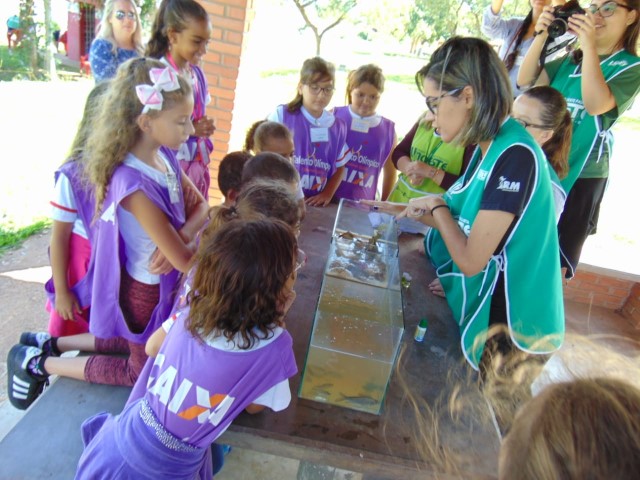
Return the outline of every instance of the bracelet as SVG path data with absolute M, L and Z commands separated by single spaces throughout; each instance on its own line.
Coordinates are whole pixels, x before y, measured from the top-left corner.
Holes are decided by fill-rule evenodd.
M 441 204 L 437 205 L 431 209 L 431 215 L 433 216 L 434 211 L 438 209 L 439 208 L 447 208 L 450 212 L 450 207 L 446 204 Z

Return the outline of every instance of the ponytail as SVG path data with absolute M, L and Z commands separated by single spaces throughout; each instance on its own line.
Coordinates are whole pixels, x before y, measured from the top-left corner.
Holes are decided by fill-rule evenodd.
M 169 30 L 177 32 L 181 32 L 188 28 L 189 21 L 198 21 L 209 22 L 208 14 L 204 8 L 199 3 L 194 0 L 162 0 L 155 16 L 151 31 L 151 37 L 147 45 L 145 55 L 154 58 L 162 58 L 169 50 L 170 45 L 168 35 Z
M 533 10 L 530 10 L 529 14 L 525 18 L 519 29 L 515 38 L 515 44 L 512 52 L 505 57 L 504 61 L 507 71 L 511 71 L 515 64 L 515 62 L 519 53 L 520 47 L 525 35 L 531 24 L 533 20 Z
M 572 121 L 570 113 L 566 110 L 559 125 L 554 130 L 553 136 L 541 147 L 552 167 L 556 173 L 559 179 L 565 178 L 569 171 L 568 159 L 571 145 L 572 133 Z

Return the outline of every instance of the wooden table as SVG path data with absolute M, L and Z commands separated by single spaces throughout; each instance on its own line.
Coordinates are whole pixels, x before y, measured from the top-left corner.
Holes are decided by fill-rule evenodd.
M 433 467 L 422 462 L 415 449 L 409 427 L 415 420 L 408 405 L 403 404 L 404 393 L 396 370 L 392 377 L 381 416 L 298 398 L 300 374 L 291 379 L 292 401 L 287 409 L 278 413 L 269 411 L 256 415 L 241 414 L 220 440 L 230 445 L 388 478 L 430 478 L 437 474 Z M 83 419 L 101 411 L 119 412 L 128 395 L 128 388 L 93 385 L 68 379 L 58 379 L 30 409 L 19 423 L 0 444 L 0 478 L 72 478 L 82 448 L 79 431 Z M 405 328 L 399 366 L 405 380 L 416 393 L 433 402 L 447 387 L 450 371 L 464 369 L 458 331 L 445 300 L 432 295 L 426 286 L 436 276 L 422 252 L 422 237 L 403 234 L 400 238 L 400 269 L 413 277 L 411 285 L 403 296 Z M 294 349 L 299 371 L 303 369 L 337 207 L 332 205 L 326 208 L 308 208 L 300 239 L 300 246 L 308 255 L 308 263 L 299 273 L 296 289 L 298 296 L 287 318 L 287 327 L 294 340 Z M 454 438 L 459 449 L 468 450 L 467 478 L 495 478 L 498 444 L 495 431 L 481 427 L 473 436 Z M 413 335 L 419 319 L 426 316 L 430 321 L 424 343 L 414 342 Z M 443 423 L 443 431 L 449 427 Z

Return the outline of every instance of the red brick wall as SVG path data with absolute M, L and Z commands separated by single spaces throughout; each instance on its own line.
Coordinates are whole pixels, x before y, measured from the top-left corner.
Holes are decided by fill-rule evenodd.
M 632 320 L 636 328 L 640 328 L 640 283 L 636 283 L 631 290 L 631 292 L 627 300 L 622 309 L 622 314 L 626 317 Z
M 591 304 L 617 310 L 622 309 L 629 296 L 634 285 L 638 285 L 632 280 L 627 280 L 614 278 L 591 272 L 582 272 L 578 270 L 575 276 L 564 288 L 564 298 L 575 302 Z
M 213 137 L 214 149 L 210 166 L 211 180 L 211 187 L 209 191 L 210 205 L 221 203 L 222 196 L 217 186 L 217 174 L 220 161 L 228 152 L 235 97 L 235 92 L 244 40 L 244 34 L 249 28 L 253 15 L 253 0 L 199 0 L 209 14 L 212 27 L 212 36 L 207 53 L 203 62 L 203 69 L 206 75 L 212 100 L 207 109 L 207 116 L 215 119 L 216 125 L 216 130 Z

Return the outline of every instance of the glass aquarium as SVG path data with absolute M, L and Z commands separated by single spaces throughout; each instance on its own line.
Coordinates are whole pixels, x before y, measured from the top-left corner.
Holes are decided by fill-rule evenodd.
M 404 329 L 398 258 L 397 230 L 393 216 L 377 212 L 356 202 L 342 199 L 337 212 L 327 261 L 299 392 L 299 397 L 376 414 L 380 414 Z

